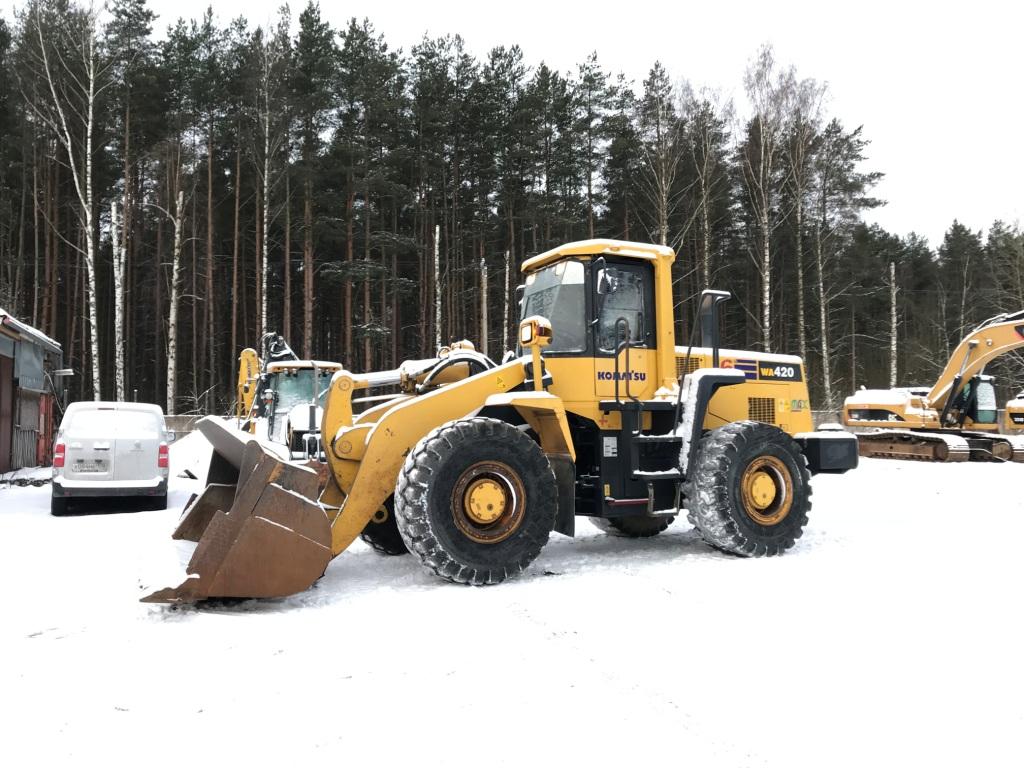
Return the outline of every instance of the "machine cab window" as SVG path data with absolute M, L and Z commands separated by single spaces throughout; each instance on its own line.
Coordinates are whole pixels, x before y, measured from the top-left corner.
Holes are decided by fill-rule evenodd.
M 522 302 L 521 318 L 537 315 L 547 318 L 551 323 L 554 331 L 551 343 L 545 350 L 545 354 L 563 352 L 583 352 L 586 348 L 586 316 L 585 269 L 582 261 L 568 260 L 556 263 L 527 275 Z
M 601 353 L 614 353 L 619 342 L 626 340 L 621 320 L 625 320 L 628 327 L 631 346 L 649 346 L 653 336 L 653 292 L 650 276 L 651 268 L 647 265 L 601 264 L 595 268 L 594 278 L 597 318 L 596 326 L 597 346 Z

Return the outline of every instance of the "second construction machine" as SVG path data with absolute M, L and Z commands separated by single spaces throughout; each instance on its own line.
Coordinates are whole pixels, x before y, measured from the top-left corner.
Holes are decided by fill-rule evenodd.
M 658 534 L 684 513 L 710 546 L 742 556 L 778 555 L 793 546 L 807 524 L 813 473 L 842 473 L 857 465 L 856 438 L 842 430 L 814 432 L 802 360 L 795 356 L 719 349 L 717 307 L 729 294 L 706 290 L 698 311 L 701 346 L 676 346 L 671 267 L 675 254 L 664 246 L 592 239 L 556 248 L 526 260 L 517 350 L 498 365 L 463 341 L 430 360 L 408 361 L 395 371 L 333 374 L 321 423 L 327 465 L 324 473 L 271 457 L 254 441 L 225 451 L 238 471 L 237 483 L 206 491 L 223 499 L 221 506 L 198 503 L 187 511 L 176 535 L 199 540 L 183 583 L 144 598 L 156 602 L 187 602 L 212 597 L 277 597 L 308 589 L 360 534 L 400 546 L 376 548 L 391 555 L 409 551 L 431 572 L 454 583 L 492 585 L 521 573 L 538 555 L 552 532 L 573 536 L 576 516 L 587 516 L 607 532 L 640 538 Z
M 842 417 L 844 425 L 870 429 L 857 434 L 861 456 L 947 462 L 974 461 L 1007 461 L 1024 462 L 1024 437 L 999 434 L 997 399 L 992 376 L 984 374 L 985 367 L 997 357 L 1024 346 L 1024 311 L 996 316 L 979 325 L 959 343 L 932 388 L 901 388 L 885 390 L 861 390 L 845 400 Z
M 343 368 L 339 363 L 299 359 L 281 335 L 272 332 L 263 335 L 260 342 L 261 354 L 248 347 L 240 353 L 235 415 L 238 427 L 260 439 L 285 446 L 290 458 L 322 458 L 322 447 L 319 434 L 323 402 L 329 386 L 330 377 Z M 209 428 L 200 426 L 203 432 L 210 433 Z

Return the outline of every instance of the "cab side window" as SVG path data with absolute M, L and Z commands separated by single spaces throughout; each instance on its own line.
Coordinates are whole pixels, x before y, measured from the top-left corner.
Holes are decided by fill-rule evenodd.
M 603 352 L 614 353 L 618 343 L 626 338 L 620 319 L 624 319 L 628 325 L 631 346 L 646 346 L 653 331 L 653 320 L 651 294 L 651 281 L 647 277 L 650 270 L 640 266 L 607 265 L 597 271 L 595 282 L 598 312 L 597 325 L 598 349 Z

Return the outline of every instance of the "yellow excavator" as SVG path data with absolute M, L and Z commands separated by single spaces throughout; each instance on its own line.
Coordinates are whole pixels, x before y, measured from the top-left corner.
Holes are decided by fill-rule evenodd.
M 1023 311 L 993 317 L 978 326 L 958 344 L 935 384 L 930 388 L 901 388 L 886 390 L 860 390 L 844 401 L 842 418 L 844 425 L 871 429 L 857 434 L 860 456 L 947 462 L 974 461 L 1024 461 L 1024 437 L 999 434 L 998 412 L 993 377 L 984 374 L 985 366 L 996 358 L 1024 345 L 1024 315 Z
M 524 261 L 517 348 L 497 364 L 463 341 L 427 360 L 408 361 L 396 370 L 358 374 L 343 370 L 332 375 L 321 424 L 326 460 L 321 472 L 276 458 L 216 420 L 204 422 L 222 459 L 235 469 L 234 483 L 208 485 L 204 502 L 187 508 L 174 536 L 198 541 L 183 582 L 143 598 L 152 602 L 188 602 L 217 597 L 279 597 L 308 589 L 360 533 L 402 545 L 378 550 L 389 554 L 412 553 L 425 568 L 447 581 L 473 585 L 495 584 L 520 574 L 536 558 L 552 532 L 573 536 L 576 515 L 588 517 L 608 533 L 633 537 L 656 536 L 684 513 L 710 547 L 743 556 L 773 556 L 792 548 L 807 524 L 813 473 L 842 473 L 858 465 L 856 438 L 841 429 L 814 432 L 803 364 L 798 356 L 720 349 L 718 308 L 728 292 L 704 291 L 689 345 L 676 345 L 671 280 L 674 252 L 667 247 L 611 240 L 591 240 L 564 245 Z

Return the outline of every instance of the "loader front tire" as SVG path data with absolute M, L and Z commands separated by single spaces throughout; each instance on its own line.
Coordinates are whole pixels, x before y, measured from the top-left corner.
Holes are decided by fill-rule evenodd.
M 544 453 L 530 437 L 509 424 L 493 418 L 474 417 L 448 423 L 432 431 L 418 443 L 406 459 L 398 479 L 394 514 L 403 540 L 426 568 L 448 581 L 477 586 L 495 584 L 520 574 L 539 554 L 554 526 L 557 504 L 557 488 L 554 474 Z
M 689 468 L 683 490 L 689 520 L 711 546 L 726 552 L 743 556 L 771 556 L 780 554 L 792 547 L 803 532 L 811 505 L 810 475 L 804 455 L 791 436 L 774 426 L 752 421 L 738 421 L 713 430 L 701 439 L 694 467 Z
M 647 538 L 652 537 L 666 530 L 675 519 L 675 516 L 630 516 L 618 518 L 605 518 L 591 517 L 590 521 L 595 527 L 609 535 L 632 538 Z
M 363 541 L 380 554 L 388 556 L 397 556 L 407 554 L 409 550 L 405 544 L 398 529 L 394 513 L 394 496 L 387 499 L 379 512 L 367 524 L 360 536 Z

